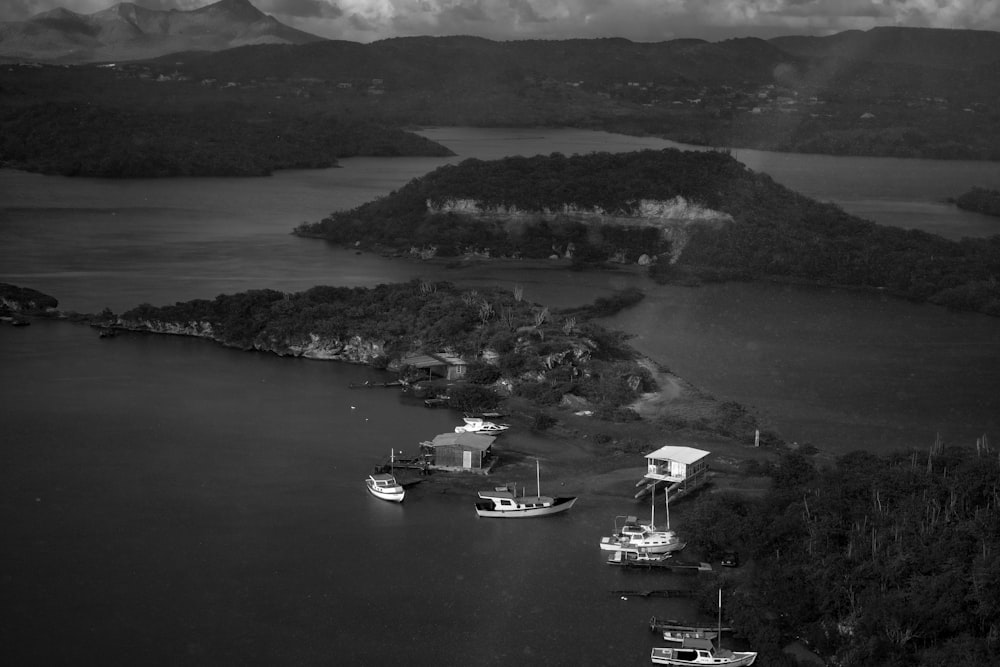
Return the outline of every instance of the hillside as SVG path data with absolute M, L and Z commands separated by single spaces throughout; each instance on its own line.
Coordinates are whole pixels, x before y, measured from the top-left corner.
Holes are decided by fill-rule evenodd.
M 558 155 L 488 161 L 472 160 L 438 169 L 407 184 L 391 195 L 298 228 L 295 232 L 335 242 L 427 257 L 475 254 L 481 257 L 570 258 L 575 264 L 647 263 L 654 278 L 664 282 L 695 282 L 711 280 L 780 280 L 879 290 L 905 298 L 1000 316 L 1000 236 L 956 242 L 922 232 L 882 226 L 849 215 L 834 205 L 816 202 L 776 183 L 767 175 L 753 172 L 724 152 L 666 150 L 622 154 Z
M 365 44 L 332 40 L 247 45 L 221 50 L 199 48 L 141 61 L 119 60 L 113 64 L 59 67 L 28 63 L 0 68 L 0 112 L 21 115 L 28 106 L 79 105 L 133 115 L 175 114 L 181 117 L 244 115 L 274 119 L 334 117 L 344 124 L 359 120 L 389 127 L 449 126 L 572 127 L 660 137 L 698 145 L 826 154 L 989 160 L 1000 160 L 1000 64 L 995 46 L 997 32 L 894 29 L 819 38 L 733 39 L 715 43 L 690 39 L 641 44 L 622 39 L 535 40 L 500 42 L 471 37 L 407 37 Z M 28 145 L 27 163 L 53 162 L 50 142 Z M 101 150 L 100 142 L 83 131 L 77 141 L 90 144 L 81 150 Z

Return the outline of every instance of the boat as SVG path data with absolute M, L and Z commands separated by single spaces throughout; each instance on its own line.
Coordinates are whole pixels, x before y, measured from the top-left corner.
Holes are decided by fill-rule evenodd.
M 485 420 L 479 417 L 463 417 L 464 425 L 455 427 L 455 433 L 473 433 L 498 434 L 509 429 L 509 424 L 499 424 Z
M 536 460 L 536 475 L 538 487 L 536 495 L 532 496 L 523 495 L 518 496 L 513 485 L 498 487 L 491 491 L 480 491 L 478 495 L 480 499 L 476 504 L 477 517 L 505 518 L 526 518 L 553 515 L 569 510 L 577 500 L 577 496 L 555 497 L 540 495 L 540 475 L 538 463 Z
M 405 489 L 397 481 L 394 476 L 392 467 L 394 463 L 395 450 L 390 450 L 390 472 L 375 472 L 369 475 L 366 481 L 367 488 L 371 494 L 378 498 L 393 502 L 403 502 L 405 495 Z
M 600 545 L 602 550 L 617 551 L 625 550 L 648 554 L 660 554 L 678 551 L 686 546 L 669 527 L 669 506 L 667 506 L 666 529 L 660 529 L 655 526 L 655 491 L 652 497 L 650 522 L 646 524 L 640 523 L 635 516 L 620 516 L 615 518 L 615 528 L 612 536 L 602 537 Z
M 376 497 L 385 500 L 395 502 L 403 502 L 405 495 L 405 489 L 398 483 L 393 475 L 388 473 L 373 473 L 367 478 L 366 483 L 369 491 Z
M 669 629 L 662 632 L 662 636 L 665 641 L 670 641 L 682 643 L 686 640 L 693 639 L 702 639 L 711 641 L 717 638 L 718 634 L 715 630 L 693 629 Z
M 742 667 L 752 665 L 756 659 L 758 652 L 735 652 L 721 647 L 721 639 L 717 648 L 710 638 L 702 637 L 681 638 L 681 647 L 654 647 L 651 651 L 651 663 L 657 664 L 671 665 L 675 667 L 694 665 L 712 665 L 720 667 Z M 719 609 L 717 637 L 721 638 L 721 622 L 722 592 L 720 587 L 719 592 Z
M 700 638 L 683 639 L 680 647 L 654 647 L 651 651 L 651 663 L 679 667 L 695 665 L 712 665 L 718 667 L 740 667 L 752 665 L 757 657 L 757 652 L 734 652 L 726 649 L 716 648 L 711 640 Z

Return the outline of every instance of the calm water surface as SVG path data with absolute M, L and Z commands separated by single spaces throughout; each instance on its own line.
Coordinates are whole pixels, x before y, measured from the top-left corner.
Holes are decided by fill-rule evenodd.
M 368 369 L 229 351 L 200 340 L 135 335 L 100 341 L 88 327 L 40 322 L 27 328 L 0 327 L 1 498 L 0 594 L 5 600 L 0 640 L 20 664 L 74 664 L 108 657 L 147 664 L 368 664 L 390 658 L 401 664 L 647 664 L 651 636 L 644 629 L 649 615 L 686 615 L 684 603 L 612 596 L 610 590 L 671 585 L 606 567 L 595 545 L 614 515 L 639 509 L 612 496 L 586 493 L 570 514 L 537 523 L 475 520 L 471 497 L 444 494 L 431 485 L 418 486 L 402 508 L 373 500 L 361 488 L 364 475 L 392 446 L 412 451 L 419 441 L 452 429 L 458 416 L 407 405 L 396 391 L 349 391 L 347 383 L 369 378 Z M 843 292 L 762 285 L 725 285 L 694 289 L 656 286 L 637 273 L 564 274 L 520 269 L 516 263 L 452 270 L 352 253 L 289 235 L 293 226 L 383 195 L 441 164 L 476 157 L 672 146 L 670 142 L 579 131 L 519 131 L 442 128 L 424 132 L 460 153 L 455 159 L 347 159 L 342 169 L 280 173 L 273 178 L 118 181 L 52 178 L 0 169 L 0 280 L 42 290 L 59 298 L 63 309 L 85 312 L 181 301 L 256 288 L 294 291 L 320 284 L 367 286 L 419 277 L 476 285 L 523 285 L 527 298 L 554 306 L 577 305 L 633 284 L 647 291 L 646 301 L 608 323 L 635 334 L 635 346 L 720 398 L 743 401 L 785 437 L 839 451 L 929 444 L 939 431 L 948 442 L 970 442 L 981 432 L 995 433 L 1000 405 L 1000 320 Z M 988 234 L 994 220 L 965 214 L 940 202 L 972 185 L 998 183 L 996 164 L 873 160 L 740 152 L 736 156 L 798 190 L 884 223 L 923 228 L 957 238 Z M 511 433 L 505 446 L 516 451 L 526 436 Z

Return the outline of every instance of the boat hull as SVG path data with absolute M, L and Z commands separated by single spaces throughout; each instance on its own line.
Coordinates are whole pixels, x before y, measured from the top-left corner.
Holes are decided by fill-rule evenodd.
M 682 649 L 657 647 L 652 649 L 650 661 L 654 664 L 671 665 L 677 667 L 704 665 L 712 665 L 718 667 L 745 667 L 753 664 L 757 656 L 757 652 L 734 652 L 729 656 L 700 657 L 688 659 L 684 656 L 693 652 Z
M 397 490 L 389 491 L 382 490 L 369 483 L 366 485 L 371 495 L 382 500 L 399 503 L 403 501 L 405 496 L 405 491 L 401 487 Z
M 551 505 L 545 507 L 505 509 L 501 510 L 495 509 L 494 504 L 489 502 L 482 502 L 476 503 L 476 512 L 478 517 L 497 518 L 529 518 L 547 516 L 567 511 L 575 504 L 577 497 L 556 497 Z
M 670 553 L 682 550 L 687 544 L 679 541 L 675 541 L 664 543 L 646 544 L 639 542 L 625 541 L 621 541 L 614 537 L 605 537 L 601 539 L 600 549 L 607 551 L 639 551 L 649 554 L 663 554 Z

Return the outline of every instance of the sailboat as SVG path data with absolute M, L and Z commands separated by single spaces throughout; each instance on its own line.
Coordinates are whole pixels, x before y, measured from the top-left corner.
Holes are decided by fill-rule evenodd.
M 615 528 L 612 536 L 602 537 L 600 545 L 602 550 L 615 551 L 627 551 L 645 554 L 662 554 L 681 550 L 686 546 L 669 527 L 669 501 L 665 491 L 666 511 L 666 529 L 660 529 L 655 526 L 655 488 L 651 497 L 651 517 L 648 524 L 641 524 L 635 516 L 620 516 L 615 518 Z
M 569 510 L 577 500 L 577 496 L 557 497 L 543 496 L 540 492 L 540 467 L 536 458 L 536 477 L 537 491 L 535 496 L 517 496 L 516 489 L 511 485 L 496 488 L 491 491 L 480 491 L 478 495 L 480 499 L 476 504 L 476 512 L 478 517 L 507 518 L 525 518 L 551 515 Z
M 366 484 L 368 489 L 371 494 L 378 498 L 392 502 L 403 502 L 405 495 L 405 490 L 396 480 L 392 472 L 392 466 L 394 462 L 394 451 L 391 449 L 390 460 L 390 473 L 376 473 L 370 474 L 366 480 Z
M 656 664 L 670 665 L 676 667 L 704 665 L 712 665 L 720 667 L 742 667 L 752 665 L 756 659 L 758 652 L 735 652 L 721 647 L 721 624 L 722 592 L 720 587 L 719 592 L 719 616 L 717 636 L 719 640 L 718 648 L 709 638 L 684 638 L 679 648 L 654 647 L 651 652 L 651 663 Z

